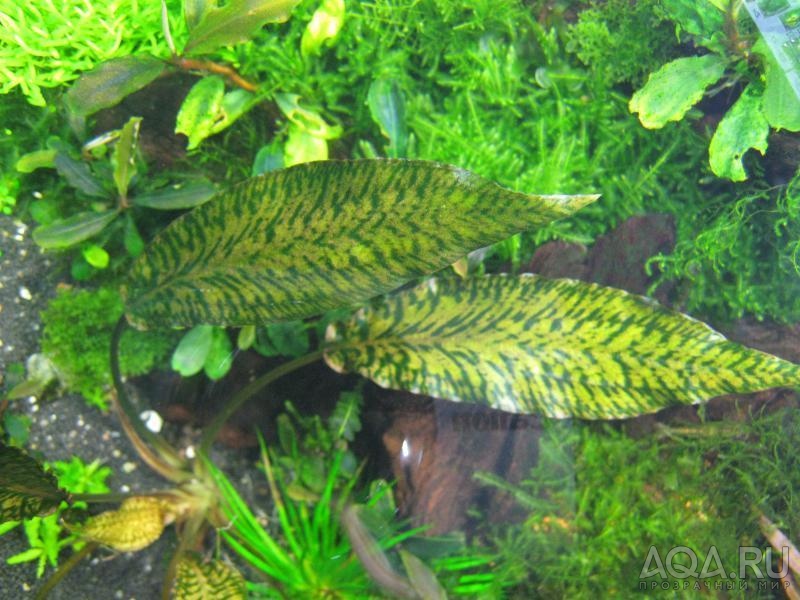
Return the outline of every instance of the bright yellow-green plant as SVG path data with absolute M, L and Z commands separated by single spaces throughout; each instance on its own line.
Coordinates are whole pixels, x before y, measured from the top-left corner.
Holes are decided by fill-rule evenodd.
M 169 522 L 180 523 L 178 551 L 169 568 L 170 581 L 178 574 L 177 590 L 215 579 L 216 566 L 199 578 L 189 553 L 209 526 L 225 527 L 218 483 L 204 461 L 220 427 L 245 400 L 278 378 L 323 357 L 335 370 L 358 372 L 382 385 L 451 400 L 482 403 L 508 411 L 596 419 L 630 417 L 679 403 L 696 403 L 720 394 L 800 384 L 800 366 L 726 340 L 704 324 L 638 296 L 592 284 L 530 276 L 494 276 L 462 279 L 439 272 L 471 251 L 574 213 L 598 196 L 531 195 L 508 190 L 460 168 L 423 161 L 381 159 L 308 163 L 265 174 L 235 185 L 182 216 L 160 233 L 136 261 L 122 290 L 127 322 L 137 327 L 260 326 L 320 316 L 328 331 L 320 348 L 290 360 L 241 388 L 202 434 L 197 460 L 187 461 L 158 436 L 145 429 L 127 399 L 114 352 L 112 366 L 124 428 L 146 462 L 175 485 L 166 492 L 126 499 L 118 511 L 95 517 L 82 529 L 93 541 L 135 550 L 155 539 Z M 0 469 L 0 520 L 36 514 L 65 498 L 49 484 L 18 486 L 18 478 L 38 481 L 30 465 L 12 453 L 12 469 Z M 414 586 L 390 576 L 383 583 L 417 598 Z M 411 557 L 406 565 L 410 579 L 431 580 Z M 116 345 L 127 323 L 121 318 L 114 337 Z M 357 524 L 349 533 L 352 540 L 363 535 Z

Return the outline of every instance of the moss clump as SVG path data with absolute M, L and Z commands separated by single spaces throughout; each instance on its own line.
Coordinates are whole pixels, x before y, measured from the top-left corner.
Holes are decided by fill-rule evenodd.
M 659 0 L 642 0 L 634 2 L 627 0 L 591 0 L 589 7 L 579 13 L 578 21 L 569 30 L 569 46 L 583 63 L 590 67 L 594 73 L 613 83 L 628 82 L 639 85 L 647 75 L 677 55 L 678 45 L 673 26 L 659 10 Z
M 659 575 L 644 580 L 660 584 L 651 593 L 674 597 L 673 584 L 688 585 L 690 590 L 709 591 L 719 582 L 730 597 L 772 597 L 769 589 L 763 591 L 750 568 L 743 579 L 739 578 L 739 546 L 758 546 L 764 553 L 769 545 L 759 530 L 758 517 L 761 511 L 794 541 L 800 531 L 800 502 L 795 491 L 800 488 L 800 463 L 795 450 L 800 441 L 800 417 L 794 408 L 754 417 L 753 422 L 715 422 L 683 427 L 666 427 L 658 434 L 636 440 L 608 425 L 588 423 L 550 423 L 541 443 L 540 459 L 529 480 L 519 487 L 493 482 L 511 493 L 532 511 L 526 523 L 495 538 L 500 555 L 498 576 L 518 582 L 509 597 L 632 597 L 641 593 L 639 579 L 651 546 L 655 546 L 663 560 L 671 548 L 683 546 L 695 551 L 700 561 L 696 569 L 699 573 L 713 545 L 727 574 L 707 578 L 671 579 L 669 590 L 662 589 Z M 718 566 L 711 562 L 708 573 Z M 767 572 L 763 560 L 760 571 Z
M 89 404 L 105 409 L 107 405 L 107 393 L 112 383 L 109 362 L 112 332 L 123 311 L 123 304 L 117 292 L 109 288 L 100 288 L 95 290 L 73 290 L 59 293 L 42 313 L 43 331 L 41 343 L 43 352 L 51 359 L 58 369 L 63 383 L 67 389 L 83 394 Z M 133 376 L 143 374 L 165 360 L 175 343 L 175 337 L 172 333 L 126 330 L 120 343 L 120 367 L 123 374 Z

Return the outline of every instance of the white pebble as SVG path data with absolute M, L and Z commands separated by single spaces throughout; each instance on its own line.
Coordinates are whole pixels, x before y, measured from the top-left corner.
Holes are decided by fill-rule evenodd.
M 160 432 L 163 426 L 163 419 L 155 410 L 147 410 L 140 413 L 140 418 L 144 423 L 145 427 L 152 432 L 156 433 Z
M 30 291 L 27 287 L 23 286 L 20 286 L 19 291 L 19 295 L 22 299 L 26 300 L 30 300 L 32 299 L 32 295 Z

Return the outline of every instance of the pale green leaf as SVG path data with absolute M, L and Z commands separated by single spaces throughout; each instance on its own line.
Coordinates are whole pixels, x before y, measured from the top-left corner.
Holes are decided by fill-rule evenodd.
M 203 369 L 212 346 L 214 328 L 208 325 L 198 325 L 185 334 L 181 339 L 172 357 L 171 364 L 172 369 L 187 377 L 198 373 Z
M 315 11 L 304 32 L 301 41 L 301 53 L 306 56 L 317 54 L 325 43 L 330 43 L 338 34 L 342 26 L 345 15 L 345 5 L 344 0 L 323 0 L 319 8 Z
M 171 519 L 165 502 L 155 497 L 143 496 L 132 496 L 123 501 L 117 510 L 107 511 L 92 517 L 80 527 L 81 533 L 86 539 L 103 544 L 121 552 L 133 552 L 143 549 L 157 540 L 162 534 L 166 521 Z
M 300 96 L 295 94 L 276 94 L 275 99 L 280 109 L 284 114 L 298 129 L 307 133 L 312 136 L 324 139 L 334 139 L 340 136 L 343 129 L 339 126 L 332 126 L 327 123 L 318 112 L 300 105 Z
M 165 63 L 151 56 L 128 56 L 110 60 L 101 64 L 93 70 L 81 76 L 65 95 L 66 104 L 73 114 L 84 117 L 101 110 L 115 105 L 128 95 L 144 87 L 158 77 L 166 67 Z
M 114 167 L 113 177 L 120 197 L 126 199 L 129 185 L 136 173 L 136 169 L 135 154 L 138 141 L 139 129 L 141 124 L 142 118 L 138 117 L 132 117 L 122 128 L 118 139 L 117 139 L 112 157 L 112 163 Z
M 770 126 L 778 130 L 783 129 L 794 132 L 800 131 L 800 100 L 789 82 L 783 69 L 772 56 L 770 51 L 766 48 L 766 85 L 763 96 L 763 109 L 765 117 Z
M 288 138 L 284 148 L 284 155 L 282 161 L 287 167 L 310 162 L 321 161 L 328 159 L 328 147 L 327 142 L 324 138 L 315 136 L 299 128 L 294 124 L 290 126 Z
M 769 125 L 761 107 L 762 98 L 760 93 L 754 90 L 751 84 L 744 91 L 719 124 L 709 146 L 709 163 L 715 175 L 737 181 L 744 181 L 747 177 L 742 160 L 745 153 L 751 148 L 755 148 L 763 155 L 767 149 L 769 129 Z
M 108 210 L 97 213 L 91 212 L 82 212 L 63 220 L 57 221 L 48 225 L 37 227 L 33 232 L 33 239 L 41 247 L 50 249 L 68 247 L 90 238 L 104 229 L 119 214 L 117 210 Z
M 17 171 L 23 173 L 30 173 L 40 168 L 55 168 L 55 161 L 58 151 L 54 149 L 48 149 L 46 150 L 41 150 L 25 154 L 19 158 L 15 166 Z
M 212 380 L 217 380 L 225 376 L 228 372 L 232 364 L 234 355 L 232 345 L 229 337 L 223 328 L 213 328 L 211 343 L 203 367 L 206 375 Z
M 182 133 L 188 137 L 188 149 L 195 149 L 201 141 L 211 135 L 221 112 L 225 91 L 225 82 L 220 76 L 208 76 L 198 81 L 190 90 L 183 102 L 177 116 L 175 133 Z
M 221 47 L 247 41 L 266 23 L 286 21 L 299 0 L 230 0 L 220 8 L 217 2 L 211 2 L 206 6 L 198 23 L 191 31 L 188 41 L 184 48 L 185 53 L 194 55 L 212 52 Z
M 643 126 L 652 129 L 661 128 L 668 122 L 681 120 L 689 109 L 703 97 L 706 89 L 723 75 L 727 64 L 725 59 L 715 54 L 709 54 L 704 56 L 679 58 L 668 63 L 650 75 L 645 86 L 633 94 L 629 103 L 629 110 L 633 113 L 638 113 Z
M 241 350 L 247 350 L 252 346 L 256 338 L 256 327 L 252 325 L 248 325 L 241 328 L 237 336 L 237 348 Z
M 48 514 L 54 511 L 62 501 L 67 500 L 67 494 L 59 488 L 56 477 L 47 471 L 35 460 L 19 449 L 0 444 L 0 522 L 25 520 L 35 516 Z
M 193 555 L 187 555 L 181 559 L 178 565 L 174 593 L 175 600 L 243 600 L 247 597 L 246 584 L 244 577 L 233 567 L 219 560 L 213 560 L 205 563 Z
M 444 268 L 468 251 L 567 216 L 596 199 L 596 196 L 537 196 L 510 191 L 463 169 L 424 161 L 362 160 L 311 163 L 269 173 L 243 182 L 172 222 L 136 262 L 123 292 L 129 320 L 139 326 L 212 324 L 238 326 L 306 318 L 333 308 L 350 305 L 391 290 L 416 277 Z
M 347 323 L 328 327 L 326 361 L 337 371 L 357 372 L 385 386 L 457 401 L 480 403 L 511 412 L 540 414 L 558 418 L 575 417 L 596 419 L 623 418 L 653 412 L 670 405 L 697 403 L 718 395 L 800 384 L 800 366 L 731 342 L 702 323 L 662 307 L 652 301 L 611 288 L 570 280 L 552 280 L 529 275 L 518 277 L 495 276 L 476 279 L 433 279 L 415 288 L 390 296 L 376 307 L 362 309 Z
M 447 600 L 447 594 L 431 569 L 418 558 L 406 550 L 400 549 L 399 553 L 410 582 L 421 598 L 428 600 Z

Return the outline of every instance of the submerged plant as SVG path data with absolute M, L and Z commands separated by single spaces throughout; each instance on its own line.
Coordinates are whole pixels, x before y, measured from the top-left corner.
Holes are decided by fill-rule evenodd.
M 767 151 L 769 128 L 800 131 L 800 99 L 792 88 L 785 72 L 763 40 L 746 31 L 748 20 L 741 2 L 727 2 L 720 0 L 705 0 L 695 3 L 682 0 L 669 0 L 663 3 L 667 14 L 675 21 L 677 30 L 687 33 L 695 44 L 709 50 L 705 55 L 679 58 L 668 63 L 652 74 L 646 84 L 632 96 L 629 105 L 631 112 L 638 113 L 641 123 L 648 128 L 661 128 L 668 122 L 681 120 L 707 93 L 716 94 L 729 87 L 743 83 L 741 94 L 720 122 L 710 142 L 709 163 L 715 175 L 740 182 L 747 178 L 742 159 L 751 147 L 763 154 Z
M 226 527 L 217 481 L 204 461 L 220 427 L 241 404 L 275 379 L 323 357 L 333 369 L 359 373 L 383 385 L 452 400 L 481 403 L 514 412 L 529 412 L 553 417 L 622 418 L 655 411 L 675 403 L 696 403 L 721 394 L 800 383 L 800 366 L 731 342 L 698 321 L 618 290 L 571 280 L 551 280 L 536 276 L 496 276 L 462 279 L 441 276 L 384 296 L 409 282 L 441 270 L 470 251 L 573 213 L 597 196 L 539 196 L 510 191 L 462 169 L 424 161 L 364 160 L 310 163 L 268 173 L 236 185 L 176 220 L 138 258 L 123 289 L 126 319 L 121 319 L 114 336 L 117 343 L 127 321 L 139 327 L 251 326 L 309 318 L 333 310 L 350 309 L 328 321 L 326 339 L 319 349 L 292 359 L 246 385 L 233 396 L 202 435 L 198 460 L 189 463 L 159 437 L 145 429 L 126 397 L 116 356 L 112 363 L 123 425 L 146 463 L 173 482 L 174 489 L 127 499 L 117 511 L 92 518 L 82 530 L 92 540 L 129 550 L 143 547 L 158 537 L 166 524 L 178 522 L 180 542 L 167 577 L 196 572 L 185 564 L 208 527 Z M 378 581 L 399 595 L 437 597 L 436 585 L 417 560 L 403 555 L 410 588 L 385 562 L 369 572 L 390 573 Z M 25 494 L 11 493 L 5 515 L 38 512 Z M 316 510 L 329 510 L 329 479 Z M 350 539 L 364 536 L 358 524 L 350 529 Z M 274 492 L 278 504 L 284 492 Z M 187 584 L 179 578 L 176 590 Z

